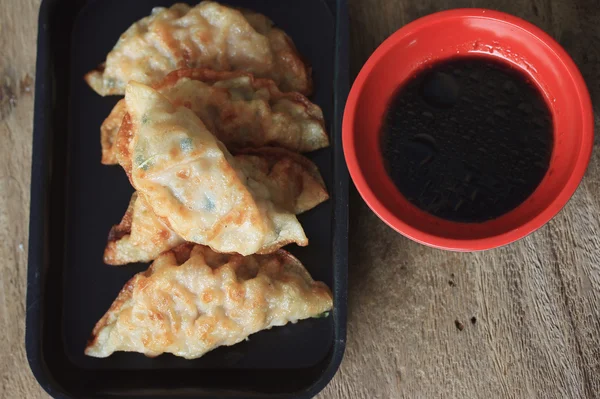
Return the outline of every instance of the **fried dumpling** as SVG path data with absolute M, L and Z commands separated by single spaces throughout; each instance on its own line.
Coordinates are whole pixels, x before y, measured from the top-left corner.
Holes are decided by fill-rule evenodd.
M 245 255 L 256 253 L 269 253 L 291 242 L 304 246 L 309 243 L 304 232 L 294 213 L 276 206 L 271 193 L 267 186 L 247 175 L 223 145 L 206 128 L 200 119 L 187 107 L 177 107 L 152 88 L 132 81 L 128 86 L 125 97 L 128 111 L 118 135 L 118 159 L 128 175 L 132 184 L 145 198 L 156 215 L 181 237 L 187 241 L 207 245 L 219 252 L 235 252 Z
M 213 134 L 230 149 L 234 149 L 272 145 L 298 152 L 309 152 L 329 145 L 321 109 L 299 93 L 282 93 L 272 80 L 255 78 L 250 74 L 242 72 L 217 72 L 206 69 L 183 69 L 171 73 L 161 82 L 153 87 L 175 104 L 186 106 L 196 113 Z M 115 138 L 126 110 L 125 100 L 120 100 L 101 126 L 102 164 L 117 164 L 114 143 Z
M 147 84 L 157 83 L 174 69 L 200 67 L 223 71 L 246 71 L 260 77 L 266 77 L 275 81 L 281 90 L 311 94 L 310 68 L 303 63 L 291 39 L 281 30 L 273 27 L 273 23 L 266 17 L 260 14 L 238 10 L 210 1 L 204 1 L 193 7 L 179 2 L 169 8 L 157 7 L 153 9 L 151 15 L 136 22 L 123 33 L 101 66 L 85 76 L 86 81 L 100 96 L 124 94 L 127 83 L 131 80 Z
M 248 178 L 261 183 L 269 190 L 272 200 L 276 206 L 295 214 L 299 214 L 308 210 L 329 198 L 321 177 L 315 165 L 304 157 L 282 149 L 263 148 L 246 152 L 235 156 L 235 164 Z M 161 219 L 156 216 L 143 198 L 134 193 L 121 223 L 111 229 L 104 255 L 105 264 L 120 265 L 138 262 L 148 262 L 157 258 L 160 254 L 181 244 L 185 241 L 169 228 Z
M 313 281 L 308 272 L 298 260 L 284 250 L 268 255 L 241 256 L 215 253 L 205 246 L 185 245 L 161 255 L 146 272 L 138 273 L 124 287 L 108 311 L 95 326 L 85 351 L 87 356 L 106 357 L 117 351 L 132 351 L 151 356 L 169 353 L 189 359 L 197 358 L 220 346 L 230 346 L 245 340 L 248 336 L 259 331 L 319 315 L 332 309 L 332 298 L 330 290 L 323 283 Z
M 132 195 L 128 208 L 120 223 L 112 228 L 109 233 L 108 242 L 104 252 L 104 262 L 113 265 L 123 265 L 128 263 L 147 262 L 154 260 L 162 253 L 186 242 L 168 227 L 169 226 L 156 216 L 143 198 L 137 192 Z
M 100 129 L 101 133 L 101 145 L 102 153 L 101 164 L 110 165 L 118 164 L 116 153 L 116 141 L 117 135 L 124 117 L 127 113 L 126 101 L 122 99 L 113 108 L 108 116 L 102 124 Z
M 234 156 L 236 168 L 242 172 L 247 178 L 265 186 L 269 192 L 268 196 L 277 207 L 298 215 L 315 207 L 329 198 L 323 179 L 316 165 L 304 156 L 284 149 L 264 147 L 262 148 L 240 150 Z

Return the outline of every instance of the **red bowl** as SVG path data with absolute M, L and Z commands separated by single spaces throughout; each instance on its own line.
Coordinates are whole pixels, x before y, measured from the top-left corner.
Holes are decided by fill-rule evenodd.
M 593 114 L 590 97 L 583 79 L 577 67 L 561 46 L 539 28 L 521 19 L 501 12 L 479 9 L 458 9 L 433 14 L 417 20 L 401 28 L 380 45 L 363 67 L 352 86 L 345 109 L 343 123 L 343 147 L 350 174 L 359 192 L 370 208 L 387 224 L 402 234 L 416 241 L 433 247 L 459 251 L 470 251 L 490 249 L 511 243 L 535 231 L 558 213 L 574 193 L 583 176 L 590 159 L 593 143 Z M 546 100 L 553 117 L 554 131 L 554 145 L 548 171 L 533 194 L 515 209 L 495 219 L 482 223 L 457 223 L 435 217 L 414 206 L 400 193 L 385 170 L 380 147 L 380 130 L 387 106 L 396 89 L 429 63 L 461 55 L 498 58 L 523 71 L 539 88 Z

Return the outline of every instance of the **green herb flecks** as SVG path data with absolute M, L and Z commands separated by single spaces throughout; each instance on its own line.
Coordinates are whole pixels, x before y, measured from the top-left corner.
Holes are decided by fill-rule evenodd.
M 324 312 L 318 315 L 312 317 L 315 318 L 325 318 L 329 316 L 330 312 L 329 311 L 325 311 L 327 312 Z
M 205 193 L 205 198 L 204 209 L 209 212 L 212 212 L 215 208 L 215 204 L 213 200 L 207 195 Z
M 156 155 L 150 157 L 146 159 L 143 158 L 143 156 L 139 155 L 137 156 L 136 157 L 136 163 L 138 168 L 143 170 L 146 171 L 153 165 L 153 161 L 156 156 Z
M 192 138 L 185 138 L 180 141 L 180 149 L 184 152 L 191 152 L 194 148 L 193 142 Z

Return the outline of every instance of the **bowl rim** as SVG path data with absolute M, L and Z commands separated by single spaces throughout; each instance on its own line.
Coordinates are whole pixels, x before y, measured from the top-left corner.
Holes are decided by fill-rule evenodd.
M 570 56 L 553 38 L 538 27 L 520 18 L 503 12 L 478 8 L 462 8 L 438 12 L 422 17 L 402 27 L 385 40 L 373 53 L 362 67 L 353 84 L 346 103 L 342 126 L 342 138 L 344 154 L 351 177 L 360 195 L 375 214 L 388 225 L 401 234 L 415 241 L 435 248 L 465 252 L 491 249 L 506 245 L 525 237 L 541 227 L 553 218 L 566 204 L 575 192 L 584 175 L 590 160 L 593 147 L 594 133 L 594 117 L 590 95 L 584 80 L 578 68 Z M 566 183 L 550 204 L 535 216 L 512 230 L 492 236 L 473 239 L 458 239 L 428 233 L 408 224 L 386 207 L 379 199 L 366 180 L 357 157 L 354 128 L 357 112 L 357 103 L 369 76 L 379 61 L 405 37 L 418 31 L 424 27 L 453 19 L 471 17 L 483 18 L 503 22 L 525 31 L 532 35 L 549 47 L 569 72 L 570 81 L 575 87 L 581 106 L 582 125 L 581 136 L 581 145 L 574 164 L 573 170 Z

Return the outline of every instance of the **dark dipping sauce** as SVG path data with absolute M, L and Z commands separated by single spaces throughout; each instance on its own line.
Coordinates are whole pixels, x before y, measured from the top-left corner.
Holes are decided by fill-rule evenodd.
M 486 58 L 464 57 L 439 62 L 419 72 L 395 93 L 387 111 L 383 125 L 381 146 L 387 172 L 401 193 L 415 206 L 437 217 L 452 221 L 470 223 L 488 221 L 509 212 L 527 199 L 538 186 L 548 169 L 553 146 L 553 131 L 552 118 L 547 105 L 539 91 L 524 74 L 503 63 Z

